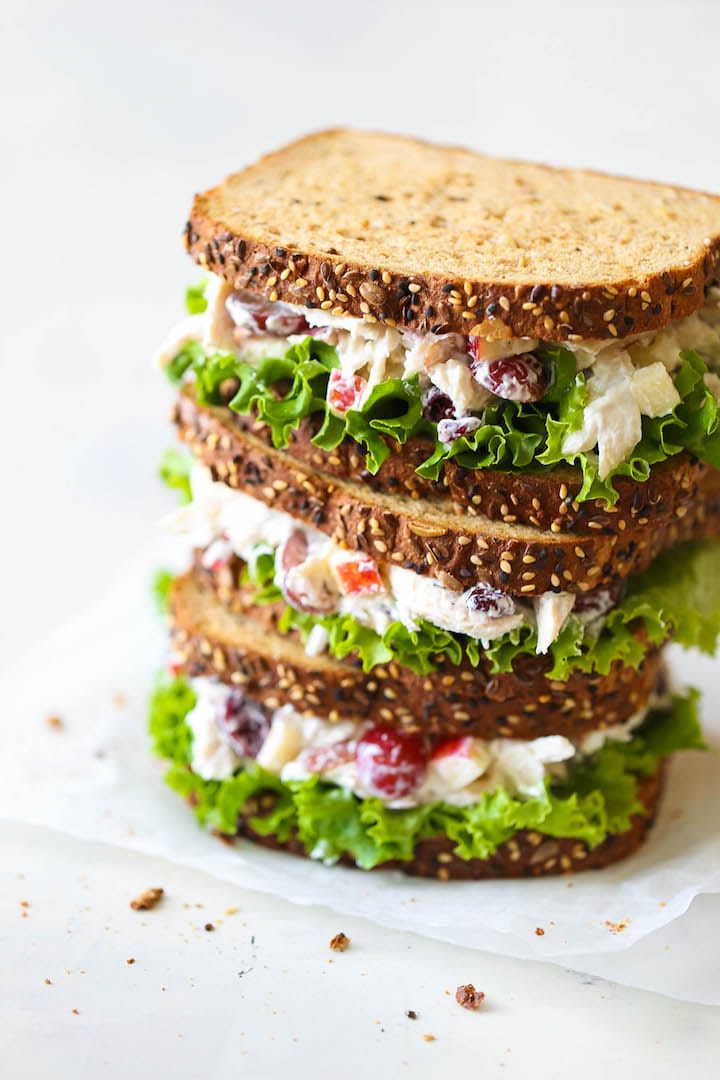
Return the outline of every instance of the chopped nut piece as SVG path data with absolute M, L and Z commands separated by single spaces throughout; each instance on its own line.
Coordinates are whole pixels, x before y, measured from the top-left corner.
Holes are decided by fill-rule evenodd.
M 160 887 L 155 887 L 146 890 L 129 903 L 133 910 L 149 910 L 155 907 L 160 901 L 164 894 L 164 889 Z
M 333 937 L 330 941 L 329 946 L 331 950 L 343 952 L 346 951 L 350 944 L 351 939 L 342 932 L 340 932 Z
M 536 927 L 535 932 L 536 936 L 544 936 L 545 932 L 543 928 L 541 927 Z
M 405 1011 L 405 1016 L 409 1019 L 414 1020 L 418 1019 L 418 1013 L 414 1010 L 410 1009 Z
M 133 957 L 126 959 L 126 963 L 129 965 L 133 965 L 135 962 L 135 958 Z
M 207 922 L 204 927 L 205 931 L 209 932 L 213 932 L 215 930 L 215 926 L 211 923 Z
M 467 1009 L 472 1010 L 476 1010 L 480 1008 L 485 997 L 485 993 L 481 991 L 477 991 L 473 984 L 466 984 L 457 987 L 455 997 L 458 1004 Z

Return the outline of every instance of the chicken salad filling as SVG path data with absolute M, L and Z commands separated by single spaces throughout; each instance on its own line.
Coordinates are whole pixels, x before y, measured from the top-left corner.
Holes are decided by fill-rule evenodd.
M 194 311 L 159 348 L 156 360 L 174 381 L 192 380 L 202 401 L 225 404 L 238 413 L 254 412 L 271 427 L 275 445 L 286 446 L 289 431 L 310 415 L 320 423 L 313 440 L 322 449 L 332 449 L 348 436 L 364 445 L 370 471 L 378 471 L 388 452 L 387 439 L 403 443 L 414 436 L 428 441 L 430 454 L 417 472 L 436 480 L 448 458 L 467 468 L 541 469 L 562 462 L 579 465 L 585 481 L 579 499 L 599 497 L 614 501 L 613 477 L 626 475 L 645 480 L 652 465 L 684 449 L 720 466 L 717 406 L 720 381 L 720 289 L 711 289 L 703 309 L 656 332 L 617 341 L 592 341 L 556 346 L 526 338 L 492 341 L 449 333 L 420 333 L 325 311 L 262 300 L 250 293 L 235 291 L 212 274 L 204 296 L 195 298 Z

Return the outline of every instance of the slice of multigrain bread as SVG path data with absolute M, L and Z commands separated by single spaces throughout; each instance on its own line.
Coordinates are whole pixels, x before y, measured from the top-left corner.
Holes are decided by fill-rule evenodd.
M 289 436 L 287 456 L 299 463 L 340 479 L 356 482 L 372 490 L 418 499 L 451 499 L 455 512 L 472 517 L 480 515 L 509 525 L 522 524 L 556 533 L 591 534 L 615 529 L 621 520 L 644 527 L 665 527 L 689 507 L 709 467 L 688 454 L 680 454 L 653 467 L 647 481 L 639 482 L 622 476 L 614 481 L 619 498 L 613 507 L 603 499 L 575 501 L 582 486 L 581 470 L 562 464 L 538 473 L 463 468 L 451 459 L 446 463 L 443 480 L 425 480 L 415 471 L 430 455 L 433 447 L 426 440 L 414 439 L 402 444 L 386 439 L 390 454 L 375 475 L 368 473 L 364 448 L 350 437 L 329 453 L 311 443 L 320 425 L 316 418 L 308 417 Z M 195 431 L 201 436 L 211 425 L 218 437 L 215 455 L 222 459 L 223 435 L 227 430 L 251 433 L 272 449 L 271 428 L 251 415 L 240 415 L 222 407 L 202 409 L 196 402 L 189 384 L 182 392 L 173 415 L 179 428 Z
M 244 689 L 250 697 L 274 709 L 288 703 L 300 711 L 329 719 L 374 720 L 413 731 L 452 736 L 468 733 L 482 738 L 505 737 L 531 739 L 553 733 L 572 737 L 621 723 L 645 708 L 659 682 L 662 667 L 661 650 L 651 647 L 638 671 L 616 662 L 607 676 L 574 673 L 566 683 L 548 679 L 544 673 L 550 666 L 546 657 L 518 656 L 511 674 L 493 675 L 487 661 L 474 668 L 467 662 L 459 666 L 441 660 L 435 673 L 422 676 L 396 664 L 378 665 L 368 675 L 350 658 L 340 661 L 325 655 L 309 657 L 296 635 L 282 635 L 273 628 L 272 611 L 234 609 L 219 599 L 208 576 L 195 570 L 176 580 L 171 593 L 171 634 L 176 661 L 187 676 L 214 676 Z
M 642 501 L 628 505 L 582 537 L 486 517 L 458 513 L 449 498 L 414 499 L 405 494 L 388 494 L 305 465 L 285 452 L 272 449 L 265 440 L 233 423 L 230 411 L 220 407 L 198 407 L 189 394 L 183 394 L 176 412 L 179 434 L 199 461 L 210 467 L 216 478 L 330 535 L 338 544 L 440 579 L 447 586 L 463 590 L 476 581 L 489 582 L 502 590 L 529 598 L 548 591 L 589 591 L 646 568 L 658 553 L 683 539 L 693 538 L 700 501 L 671 498 L 661 521 L 641 512 Z M 561 480 L 555 499 L 561 499 Z M 682 482 L 676 492 L 682 495 Z
M 335 129 L 311 135 L 273 153 L 195 199 L 184 236 L 194 258 L 239 288 L 248 288 L 266 297 L 421 330 L 442 329 L 488 337 L 529 336 L 554 341 L 613 338 L 656 329 L 701 307 L 707 287 L 717 280 L 720 257 L 720 197 L 681 188 L 535 164 L 489 158 L 467 150 L 437 146 L 393 135 Z
M 637 795 L 643 809 L 632 817 L 630 829 L 622 833 L 611 834 L 593 850 L 577 839 L 555 838 L 534 831 L 520 830 L 509 840 L 499 845 L 494 854 L 487 859 L 473 858 L 465 861 L 454 853 L 455 843 L 446 836 L 431 837 L 418 842 L 412 860 L 387 862 L 375 868 L 381 870 L 397 869 L 408 875 L 449 880 L 475 880 L 547 876 L 601 868 L 630 856 L 642 845 L 656 816 L 663 790 L 664 768 L 662 764 L 655 773 L 639 784 Z M 276 837 L 260 834 L 252 821 L 271 812 L 274 802 L 271 793 L 264 793 L 261 798 L 254 798 L 244 805 L 238 823 L 238 834 L 266 847 L 306 857 L 307 851 L 296 834 L 283 844 Z M 339 860 L 347 865 L 355 865 L 350 858 Z

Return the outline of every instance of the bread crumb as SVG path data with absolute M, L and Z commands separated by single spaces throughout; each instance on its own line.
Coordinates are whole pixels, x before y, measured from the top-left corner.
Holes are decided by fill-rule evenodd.
M 52 980 L 48 978 L 45 978 L 44 982 L 46 986 L 47 985 L 53 985 Z
M 30 905 L 28 901 L 24 900 L 20 902 L 20 906 L 26 909 L 30 907 Z
M 112 694 L 112 701 L 115 706 L 119 708 L 124 707 L 127 703 L 127 698 L 125 694 L 119 691 Z
M 235 914 L 239 912 L 240 908 L 237 906 L 231 906 L 226 908 L 224 913 L 227 917 Z
M 131 965 L 135 964 L 135 959 L 136 958 L 132 957 L 126 960 L 127 965 Z
M 436 1037 L 435 1035 L 426 1033 L 427 1034 L 423 1034 L 423 1040 L 427 1042 L 429 1042 L 436 1041 Z
M 49 715 L 46 719 L 46 723 L 48 727 L 55 730 L 59 730 L 64 728 L 64 723 L 61 717 L 57 715 Z
M 146 890 L 129 903 L 133 910 L 149 910 L 155 907 L 160 901 L 164 894 L 164 889 L 160 887 L 154 887 Z
M 455 997 L 458 1004 L 469 1010 L 476 1010 L 480 1008 L 485 998 L 485 993 L 482 991 L 477 991 L 473 984 L 465 984 L 457 987 Z
M 204 925 L 204 927 L 205 931 L 209 932 L 213 932 L 215 930 L 215 926 L 210 922 L 209 922 Z
M 545 932 L 543 928 L 538 926 L 534 931 L 536 936 L 544 936 Z
M 79 1011 L 77 1008 L 73 1008 L 72 1010 L 72 1014 L 77 1015 L 79 1015 Z
M 414 1010 L 410 1009 L 405 1011 L 405 1016 L 409 1019 L 414 1020 L 418 1019 L 418 1013 Z
M 604 924 L 612 934 L 618 934 L 625 930 L 632 920 L 628 917 L 626 917 L 616 923 L 608 920 L 605 920 Z
M 330 950 L 342 952 L 346 951 L 352 940 L 341 931 L 330 940 L 329 944 Z

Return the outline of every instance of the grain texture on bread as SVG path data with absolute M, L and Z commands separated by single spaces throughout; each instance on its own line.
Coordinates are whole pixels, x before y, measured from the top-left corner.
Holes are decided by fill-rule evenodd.
M 337 543 L 420 573 L 451 580 L 463 589 L 480 580 L 527 599 L 548 591 L 590 591 L 645 569 L 658 554 L 680 540 L 693 538 L 694 505 L 678 504 L 659 528 L 631 504 L 626 514 L 613 514 L 608 525 L 591 530 L 580 540 L 575 536 L 477 516 L 459 515 L 449 499 L 415 500 L 405 495 L 390 495 L 303 465 L 286 453 L 273 449 L 261 438 L 228 423 L 228 409 L 196 405 L 188 394 L 183 394 L 176 415 L 180 437 L 203 464 L 209 466 L 217 479 L 331 536 Z
M 279 150 L 196 197 L 185 232 L 186 244 L 196 261 L 224 277 L 234 288 L 247 288 L 266 297 L 428 331 L 435 327 L 492 338 L 527 336 L 556 341 L 622 337 L 659 328 L 700 308 L 708 285 L 717 280 L 720 261 L 720 197 L 681 188 L 535 164 L 489 158 L 467 150 L 432 145 L 404 137 L 338 129 L 311 135 Z
M 454 511 L 472 518 L 479 515 L 509 525 L 521 524 L 558 533 L 589 534 L 616 529 L 621 519 L 634 528 L 664 528 L 688 507 L 709 467 L 688 454 L 680 454 L 652 467 L 648 481 L 640 482 L 621 476 L 614 481 L 620 497 L 612 507 L 603 499 L 575 501 L 583 483 L 580 470 L 563 464 L 538 473 L 491 469 L 473 470 L 461 467 L 452 459 L 445 464 L 444 481 L 423 480 L 415 471 L 433 451 L 427 440 L 413 439 L 404 445 L 387 438 L 390 454 L 376 474 L 368 473 L 364 448 L 349 437 L 332 451 L 321 450 L 311 441 L 319 426 L 317 419 L 309 417 L 290 433 L 287 456 L 300 464 L 386 494 L 432 500 L 451 498 Z M 214 428 L 219 438 L 214 455 L 220 460 L 223 456 L 221 439 L 225 430 L 249 433 L 273 450 L 270 426 L 249 415 L 240 415 L 225 407 L 207 411 L 218 420 Z M 190 386 L 183 390 L 174 415 L 179 427 L 197 428 L 195 414 L 198 409 Z
M 664 768 L 662 764 L 655 774 L 640 783 L 637 796 L 645 809 L 632 817 L 631 827 L 625 832 L 610 835 L 592 850 L 583 842 L 575 839 L 549 837 L 536 832 L 522 830 L 497 848 L 493 855 L 485 859 L 476 858 L 464 860 L 453 853 L 454 843 L 444 835 L 422 840 L 417 844 L 413 860 L 388 862 L 379 866 L 375 870 L 398 870 L 408 875 L 445 880 L 474 880 L 547 876 L 602 868 L 631 855 L 642 845 L 655 819 L 663 790 Z M 266 847 L 302 856 L 308 856 L 304 846 L 295 834 L 283 844 L 276 837 L 260 835 L 253 827 L 251 820 L 269 811 L 261 807 L 259 798 L 245 804 L 238 825 L 238 835 Z M 340 860 L 346 865 L 355 866 L 354 862 L 348 858 Z
M 273 709 L 289 703 L 299 711 L 331 719 L 374 720 L 431 735 L 471 734 L 483 738 L 503 737 L 531 739 L 552 733 L 574 738 L 593 730 L 623 723 L 644 708 L 659 683 L 662 651 L 651 647 L 638 671 L 616 662 L 607 676 L 574 673 L 566 683 L 547 679 L 545 673 L 551 664 L 546 657 L 519 656 L 512 674 L 492 675 L 486 662 L 474 668 L 468 663 L 458 666 L 442 660 L 433 674 L 421 676 L 394 663 L 376 666 L 368 675 L 351 658 L 341 661 L 326 656 L 308 657 L 297 636 L 282 635 L 273 630 L 273 611 L 238 607 L 234 612 L 216 594 L 207 576 L 195 570 L 176 581 L 171 592 L 171 619 L 173 650 L 178 664 L 186 676 L 215 676 L 228 683 L 242 686 L 249 696 Z

